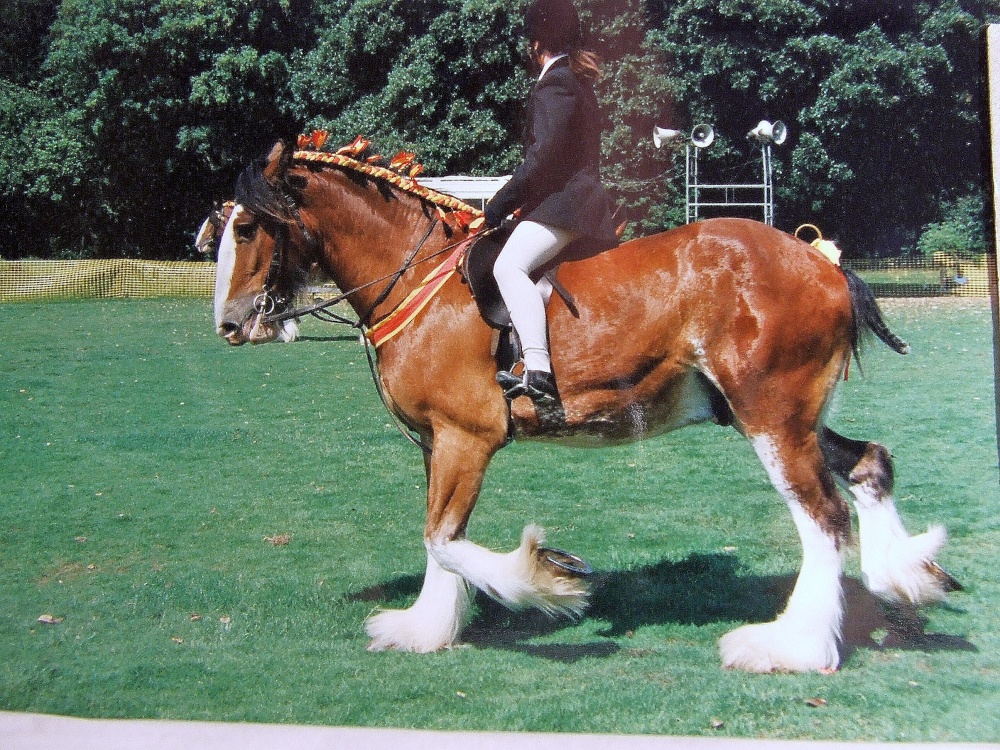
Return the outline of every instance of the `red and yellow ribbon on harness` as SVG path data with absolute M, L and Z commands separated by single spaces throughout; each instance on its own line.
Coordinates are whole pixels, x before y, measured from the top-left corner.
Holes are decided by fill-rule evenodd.
M 467 249 L 477 237 L 473 235 L 468 239 L 458 244 L 446 260 L 429 273 L 413 291 L 387 316 L 366 331 L 365 335 L 376 348 L 395 336 L 408 326 L 456 272 Z

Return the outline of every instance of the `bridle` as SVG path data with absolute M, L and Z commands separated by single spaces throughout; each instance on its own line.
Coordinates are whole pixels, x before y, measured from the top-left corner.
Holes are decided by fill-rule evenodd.
M 289 236 L 289 225 L 285 222 L 280 222 L 276 231 L 275 244 L 266 278 L 260 293 L 252 301 L 253 311 L 262 317 L 263 322 L 272 322 L 272 316 L 284 313 L 292 304 L 292 296 L 279 288 L 286 255 L 285 249 Z M 306 226 L 293 199 L 287 194 L 281 195 L 283 207 L 293 219 L 301 232 L 311 253 L 318 249 L 318 243 Z
M 259 294 L 255 296 L 252 304 L 254 312 L 265 317 L 270 316 L 279 308 L 283 310 L 288 306 L 290 300 L 287 295 L 277 292 L 278 281 L 283 263 L 284 248 L 288 235 L 288 226 L 282 223 L 277 229 L 276 242 L 267 276 Z
M 449 245 L 418 261 L 416 257 L 429 239 L 440 220 L 437 215 L 432 215 L 430 224 L 419 240 L 408 252 L 398 270 L 355 287 L 328 300 L 304 307 L 289 309 L 291 301 L 286 295 L 275 292 L 276 282 L 280 275 L 283 264 L 284 245 L 288 237 L 288 224 L 281 224 L 267 277 L 261 292 L 254 300 L 254 310 L 263 316 L 262 322 L 269 324 L 295 319 L 310 315 L 322 321 L 349 325 L 357 329 L 363 329 L 369 326 L 371 317 L 379 306 L 386 301 L 407 271 L 419 264 L 428 261 L 453 249 L 457 245 Z M 361 291 L 386 281 L 388 282 L 367 310 L 355 321 L 331 312 L 330 308 Z M 296 206 L 289 204 L 289 210 L 310 246 L 319 247 L 305 226 Z

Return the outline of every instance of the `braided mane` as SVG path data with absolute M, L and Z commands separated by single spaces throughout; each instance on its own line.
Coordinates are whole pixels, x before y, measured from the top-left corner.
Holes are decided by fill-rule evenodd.
M 326 138 L 325 131 L 313 131 L 312 135 L 300 136 L 298 140 L 299 149 L 294 154 L 294 161 L 301 163 L 329 165 L 366 175 L 385 182 L 405 192 L 418 197 L 448 211 L 471 214 L 470 218 L 482 216 L 482 211 L 452 196 L 424 187 L 417 182 L 416 177 L 422 170 L 422 166 L 416 163 L 414 153 L 400 152 L 390 161 L 380 156 L 370 155 L 371 142 L 359 135 L 352 143 L 332 152 L 320 150 Z

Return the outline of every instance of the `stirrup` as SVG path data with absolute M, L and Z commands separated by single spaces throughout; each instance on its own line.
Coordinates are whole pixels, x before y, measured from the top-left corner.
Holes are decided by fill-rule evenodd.
M 525 393 L 538 405 L 542 406 L 559 402 L 559 397 L 553 373 L 544 371 L 528 370 L 524 381 Z
M 502 370 L 496 373 L 496 380 L 502 389 L 507 400 L 512 401 L 516 398 L 527 393 L 527 388 L 522 378 L 515 375 L 508 371 Z

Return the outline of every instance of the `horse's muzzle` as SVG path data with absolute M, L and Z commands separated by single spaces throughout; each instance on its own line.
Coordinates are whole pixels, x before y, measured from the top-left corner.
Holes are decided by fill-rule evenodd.
M 228 342 L 231 346 L 239 346 L 247 343 L 247 339 L 242 336 L 242 326 L 236 323 L 230 322 L 224 322 L 217 329 L 218 334 Z
M 277 341 L 288 342 L 293 341 L 297 338 L 298 328 L 293 321 L 285 321 L 278 323 L 268 323 L 264 321 L 265 316 L 258 313 L 253 313 L 240 323 L 229 321 L 223 321 L 217 329 L 218 334 L 232 346 L 240 346 L 247 343 L 256 344 L 262 344 Z
M 255 313 L 246 318 L 241 324 L 230 321 L 224 321 L 219 327 L 218 332 L 230 345 L 239 346 L 247 343 L 260 344 L 275 340 L 278 333 L 276 326 L 263 323 L 261 314 Z

